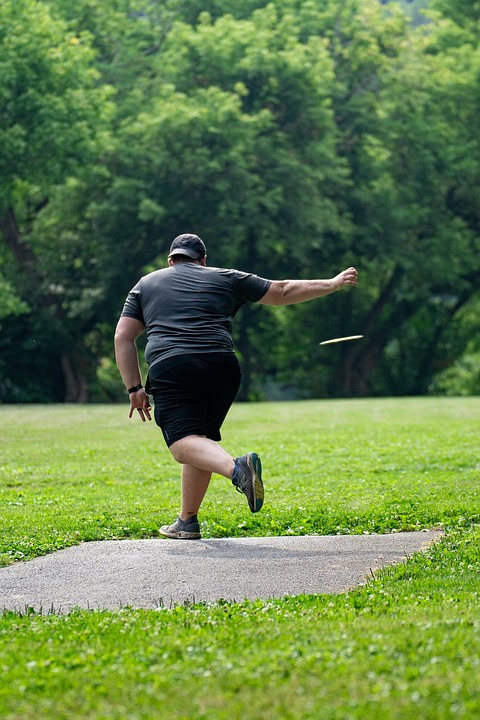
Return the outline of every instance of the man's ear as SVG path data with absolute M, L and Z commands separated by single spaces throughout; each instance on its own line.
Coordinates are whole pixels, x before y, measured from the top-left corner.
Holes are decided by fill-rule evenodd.
M 206 266 L 206 261 L 207 257 L 206 255 L 202 258 L 200 258 L 200 263 L 202 266 Z

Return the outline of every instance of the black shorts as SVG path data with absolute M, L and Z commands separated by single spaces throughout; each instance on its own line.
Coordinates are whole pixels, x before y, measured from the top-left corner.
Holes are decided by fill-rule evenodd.
M 150 368 L 146 388 L 147 392 L 153 396 L 155 421 L 162 431 L 167 446 L 189 435 L 205 436 L 215 441 L 221 440 L 220 428 L 234 400 L 240 386 L 241 372 L 237 357 L 232 353 L 223 352 L 191 355 L 179 355 L 156 363 Z

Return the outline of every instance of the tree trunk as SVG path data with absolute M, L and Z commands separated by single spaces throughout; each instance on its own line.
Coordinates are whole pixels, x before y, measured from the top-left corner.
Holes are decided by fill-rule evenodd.
M 378 322 L 384 309 L 388 304 L 404 271 L 397 265 L 392 272 L 385 286 L 371 310 L 364 326 L 363 333 L 366 339 L 347 348 L 340 365 L 337 383 L 342 396 L 366 397 L 369 393 L 369 380 L 376 367 L 386 342 L 387 334 L 376 328 Z
M 248 303 L 241 308 L 239 317 L 237 346 L 242 356 L 242 382 L 237 398 L 241 401 L 247 401 L 250 396 L 254 371 L 253 364 L 252 350 L 249 335 L 249 329 L 253 320 L 253 314 L 251 306 Z M 245 265 L 249 267 L 251 272 L 256 272 L 257 259 L 256 236 L 251 228 L 247 234 L 245 246 Z
M 44 293 L 41 286 L 41 278 L 38 265 L 38 260 L 28 243 L 23 243 L 13 207 L 9 206 L 0 220 L 0 230 L 18 265 L 19 269 L 27 280 L 21 294 L 24 300 L 40 307 L 52 309 L 58 319 L 62 319 L 62 310 L 56 301 Z M 65 391 L 64 402 L 83 403 L 88 401 L 88 371 L 87 363 L 81 351 L 60 351 L 60 363 L 63 371 Z
M 352 349 L 347 350 L 343 359 L 340 369 L 340 380 L 339 384 L 342 396 L 365 397 L 370 394 L 369 380 L 376 367 L 384 347 L 385 341 L 382 337 L 366 344 L 362 350 Z
M 88 400 L 88 383 L 86 374 L 81 369 L 82 361 L 78 362 L 79 358 L 72 357 L 69 353 L 63 352 L 61 356 L 61 364 L 64 376 L 65 386 L 65 393 L 64 402 L 69 403 L 86 403 Z
M 38 285 L 38 277 L 36 268 L 37 260 L 29 245 L 21 241 L 21 237 L 14 210 L 10 205 L 0 220 L 0 228 L 7 245 L 12 252 L 21 270 L 30 280 L 34 279 Z
M 248 304 L 241 308 L 241 316 L 239 319 L 239 327 L 236 345 L 241 355 L 242 380 L 239 392 L 237 398 L 240 401 L 248 401 L 252 385 L 253 367 L 252 363 L 251 350 L 248 334 L 248 330 L 252 314 L 252 310 Z
M 437 349 L 443 335 L 457 313 L 471 297 L 470 293 L 466 293 L 458 298 L 456 303 L 450 308 L 444 317 L 438 319 L 435 326 L 435 330 L 432 337 L 425 350 L 418 366 L 416 377 L 410 394 L 419 395 L 426 393 L 429 385 L 435 372 L 434 363 Z

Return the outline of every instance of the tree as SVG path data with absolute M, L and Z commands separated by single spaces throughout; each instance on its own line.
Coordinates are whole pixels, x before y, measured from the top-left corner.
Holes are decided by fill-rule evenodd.
M 478 44 L 478 29 L 480 22 L 480 8 L 477 2 L 465 2 L 462 0 L 431 0 L 431 4 L 432 8 L 440 13 L 442 18 L 447 18 L 453 21 L 454 25 L 463 31 L 467 31 L 469 35 L 463 35 L 463 41 L 470 39 L 474 44 Z
M 63 324 L 65 310 L 58 289 L 49 272 L 47 259 L 37 252 L 34 227 L 35 219 L 48 203 L 55 186 L 74 173 L 81 163 L 87 163 L 96 157 L 102 144 L 105 117 L 108 111 L 108 88 L 97 86 L 99 76 L 93 66 L 94 56 L 86 34 L 73 34 L 65 22 L 52 14 L 47 4 L 33 0 L 6 0 L 0 6 L 0 103 L 3 111 L 0 131 L 0 229 L 3 241 L 0 251 L 3 272 L 10 282 L 3 284 L 4 293 L 13 285 L 21 302 L 13 300 L 12 313 L 4 313 L 2 328 L 3 357 L 11 378 L 23 374 L 22 390 L 37 392 L 32 376 L 37 369 L 42 375 L 41 387 L 48 397 L 49 385 L 55 398 L 62 399 L 57 387 L 57 369 L 63 365 L 64 371 L 74 375 L 72 364 L 72 339 Z M 10 399 L 15 381 L 11 379 L 5 392 Z
M 381 0 L 382 4 L 387 4 L 391 2 L 397 2 L 411 19 L 411 20 L 414 25 L 423 24 L 428 21 L 424 12 L 431 7 L 432 0 Z
M 425 393 L 444 350 L 441 343 L 460 308 L 478 291 L 479 254 L 477 196 L 478 180 L 478 144 L 474 118 L 478 112 L 475 51 L 470 45 L 458 52 L 459 37 L 451 37 L 452 27 L 441 22 L 434 33 L 431 27 L 412 33 L 396 10 L 379 23 L 380 7 L 364 5 L 353 15 L 322 30 L 330 35 L 336 75 L 334 105 L 341 141 L 339 146 L 351 171 L 352 190 L 348 203 L 354 225 L 353 244 L 356 260 L 370 287 L 356 295 L 355 305 L 350 296 L 327 311 L 332 336 L 364 331 L 366 341 L 339 348 L 326 383 L 322 377 L 324 394 L 396 394 Z M 285 328 L 291 344 L 312 363 L 319 361 L 318 347 L 299 337 L 296 328 L 317 328 L 317 338 L 328 337 L 325 323 L 309 306 L 298 308 Z M 322 392 L 307 375 L 302 382 L 307 391 Z M 309 21 L 310 32 L 318 32 L 318 27 Z M 437 46 L 441 37 L 445 45 L 440 52 Z M 472 36 L 463 33 L 463 43 Z M 351 317 L 346 327 L 344 317 Z
M 26 2 L 18 12 L 11 1 L 0 8 L 19 47 L 2 34 L 5 107 L 14 113 L 1 134 L 0 145 L 10 163 L 2 191 L 8 199 L 1 207 L 4 248 L 0 251 L 1 291 L 18 314 L 2 319 L 3 356 L 9 367 L 9 387 L 24 384 L 25 367 L 52 378 L 50 398 L 83 399 L 100 358 L 111 355 L 111 333 L 126 293 L 141 273 L 164 263 L 169 242 L 177 232 L 192 230 L 205 237 L 213 264 L 235 266 L 273 277 L 331 275 L 343 265 L 357 263 L 362 277 L 359 290 L 290 309 L 244 308 L 237 322 L 237 342 L 246 369 L 243 397 L 261 397 L 265 382 L 287 385 L 302 396 L 425 393 L 437 368 L 462 353 L 461 342 L 451 343 L 458 317 L 478 293 L 478 49 L 476 15 L 454 1 L 449 17 L 445 4 L 436 0 L 429 26 L 415 28 L 397 4 L 365 0 L 247 2 L 179 0 L 144 5 L 138 0 Z M 317 343 L 328 336 L 364 332 L 366 341 L 325 354 Z M 10 80 L 26 73 L 28 86 L 42 89 L 31 98 Z M 46 383 L 31 381 L 31 399 L 43 399 Z M 32 127 L 32 148 L 24 141 Z M 24 172 L 17 174 L 18 157 Z
M 339 234 L 348 223 L 338 211 L 333 196 L 346 177 L 342 159 L 335 156 L 335 129 L 329 98 L 332 75 L 328 54 L 319 38 L 306 43 L 299 42 L 292 16 L 280 21 L 273 6 L 268 6 L 249 20 L 237 21 L 227 16 L 214 22 L 204 13 L 196 28 L 175 22 L 152 66 L 152 81 L 145 91 L 141 114 L 125 119 L 118 131 L 118 150 L 111 164 L 112 184 L 103 202 L 96 205 L 96 218 L 108 237 L 114 237 L 120 263 L 119 272 L 124 273 L 125 261 L 139 273 L 165 251 L 173 235 L 191 227 L 208 240 L 211 262 L 241 267 L 267 275 L 296 271 L 303 267 L 312 242 L 321 243 L 322 234 Z M 238 345 L 244 360 L 244 394 L 249 392 L 249 379 L 264 359 L 249 340 L 257 328 L 256 312 L 245 310 L 239 324 Z M 128 289 L 132 279 L 124 275 L 122 298 Z

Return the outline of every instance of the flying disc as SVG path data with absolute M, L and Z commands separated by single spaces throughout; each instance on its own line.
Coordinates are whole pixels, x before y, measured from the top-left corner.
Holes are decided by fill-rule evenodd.
M 355 340 L 363 338 L 363 335 L 354 335 L 352 336 L 340 337 L 327 340 L 319 343 L 319 345 L 324 345 L 337 343 L 346 341 Z

